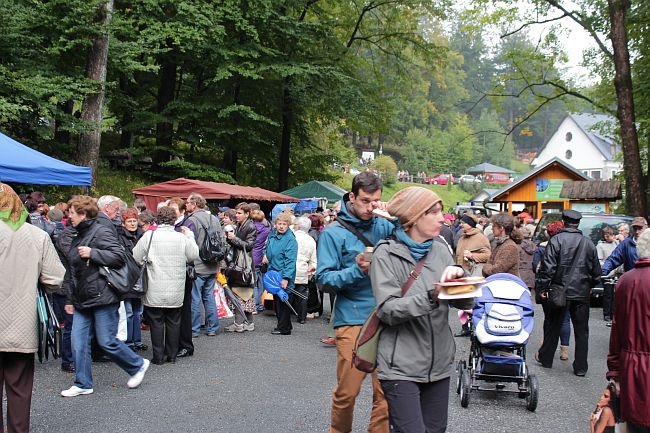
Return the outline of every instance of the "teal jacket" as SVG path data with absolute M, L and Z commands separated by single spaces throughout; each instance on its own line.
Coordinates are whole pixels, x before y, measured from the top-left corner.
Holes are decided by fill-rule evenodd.
M 296 271 L 296 262 L 298 249 L 298 245 L 294 233 L 289 229 L 284 234 L 280 234 L 273 228 L 267 239 L 265 254 L 268 261 L 268 269 L 277 271 L 281 273 L 283 279 L 288 281 L 288 289 L 294 288 L 294 283 Z
M 368 274 L 362 272 L 356 262 L 355 257 L 366 248 L 363 242 L 353 233 L 339 224 L 334 222 L 321 233 L 317 246 L 318 263 L 316 276 L 317 282 L 335 291 L 337 295 L 334 314 L 334 327 L 363 324 L 375 306 L 375 302 Z M 341 219 L 357 228 L 369 241 L 375 245 L 390 235 L 394 229 L 394 225 L 385 219 L 374 217 L 369 221 L 362 221 L 349 213 L 346 206 L 348 200 L 346 194 L 337 219 Z

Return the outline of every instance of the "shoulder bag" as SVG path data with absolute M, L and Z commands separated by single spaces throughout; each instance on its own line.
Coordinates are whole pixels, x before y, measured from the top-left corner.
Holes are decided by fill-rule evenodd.
M 122 246 L 122 252 L 124 259 L 124 264 L 118 268 L 111 268 L 107 266 L 99 266 L 99 273 L 106 279 L 107 283 L 114 291 L 118 296 L 122 297 L 130 295 L 141 295 L 145 293 L 146 289 L 146 282 L 142 283 L 142 278 L 146 279 L 146 264 L 149 257 L 145 256 L 145 261 L 143 266 L 137 263 L 132 254 Z M 148 255 L 149 249 L 153 235 L 153 231 L 146 254 Z
M 359 370 L 363 372 L 370 373 L 375 370 L 377 363 L 377 354 L 379 337 L 386 325 L 381 322 L 376 313 L 376 308 L 374 308 L 364 323 L 356 341 L 352 356 L 352 364 Z M 409 277 L 401 289 L 402 297 L 406 294 L 414 282 L 418 278 L 428 256 L 427 253 L 417 264 L 414 270 L 410 273 Z
M 252 267 L 248 260 L 248 255 L 245 249 L 238 250 L 234 261 L 227 266 L 226 273 L 228 284 L 231 287 L 249 287 L 253 286 L 254 282 Z
M 149 263 L 149 253 L 151 246 L 153 236 L 156 231 L 152 231 L 148 244 L 142 266 L 141 265 L 139 277 L 135 284 L 129 292 L 130 295 L 144 295 L 148 288 L 148 271 L 147 267 Z

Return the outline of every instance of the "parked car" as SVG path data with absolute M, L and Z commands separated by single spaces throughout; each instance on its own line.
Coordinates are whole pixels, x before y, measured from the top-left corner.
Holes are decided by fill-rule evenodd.
M 597 213 L 582 213 L 583 216 L 578 227 L 578 229 L 596 245 L 602 238 L 602 229 L 609 225 L 617 234 L 619 224 L 624 223 L 631 224 L 634 217 L 625 215 Z M 561 213 L 548 213 L 543 215 L 538 224 L 533 235 L 533 241 L 538 244 L 546 240 L 546 227 L 551 222 L 561 220 Z M 592 301 L 601 298 L 603 294 L 603 287 L 600 283 L 591 290 Z
M 485 177 L 484 182 L 489 183 L 501 183 L 505 184 L 510 183 L 514 180 L 510 175 L 502 173 L 489 173 L 485 175 Z
M 445 174 L 438 174 L 438 175 L 428 178 L 428 179 L 427 183 L 437 185 L 447 185 L 448 182 L 454 182 L 454 178 L 453 175 Z
M 461 177 L 460 175 L 459 182 L 461 183 L 465 182 L 470 183 L 479 183 L 483 181 L 480 178 L 476 177 L 473 175 L 462 175 Z

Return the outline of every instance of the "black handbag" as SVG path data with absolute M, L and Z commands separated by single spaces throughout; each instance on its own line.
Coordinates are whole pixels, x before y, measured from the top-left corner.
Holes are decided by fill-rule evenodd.
M 107 266 L 99 266 L 99 274 L 103 276 L 106 280 L 108 285 L 113 289 L 118 296 L 122 297 L 131 294 L 131 291 L 141 277 L 142 268 L 136 261 L 132 254 L 124 249 L 122 253 L 124 260 L 124 264 L 119 268 L 110 268 Z
M 251 265 L 250 264 L 247 259 L 248 255 L 245 250 L 237 252 L 235 260 L 229 264 L 226 270 L 226 276 L 228 280 L 228 285 L 231 287 L 251 287 L 254 283 L 254 277 Z
M 135 284 L 129 292 L 128 295 L 136 295 L 141 296 L 145 294 L 148 288 L 148 271 L 147 266 L 149 263 L 149 253 L 151 245 L 154 232 L 152 231 L 148 245 L 142 265 L 140 271 L 139 277 Z

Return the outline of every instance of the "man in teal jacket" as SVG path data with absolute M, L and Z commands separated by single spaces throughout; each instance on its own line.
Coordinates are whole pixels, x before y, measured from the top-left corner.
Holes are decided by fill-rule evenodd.
M 355 176 L 352 185 L 352 191 L 344 196 L 342 205 L 336 221 L 320 234 L 317 250 L 318 263 L 317 270 L 317 281 L 337 294 L 333 316 L 337 350 L 337 385 L 333 393 L 330 433 L 351 433 L 355 401 L 366 374 L 353 367 L 351 362 L 352 354 L 356 339 L 364 322 L 375 306 L 375 302 L 368 273 L 371 256 L 364 253 L 366 246 L 358 234 L 365 238 L 373 246 L 390 234 L 394 227 L 389 221 L 373 215 L 372 211 L 379 207 L 382 190 L 381 180 L 373 173 L 365 172 Z M 373 405 L 370 423 L 368 433 L 389 433 L 389 425 L 387 404 L 376 373 L 372 373 L 373 391 Z

